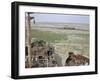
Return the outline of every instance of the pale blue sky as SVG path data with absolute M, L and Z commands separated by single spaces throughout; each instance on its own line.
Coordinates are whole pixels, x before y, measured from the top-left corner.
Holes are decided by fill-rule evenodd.
M 76 15 L 72 14 L 74 15 L 62 14 L 55 14 L 41 13 L 35 13 L 31 15 L 35 17 L 35 21 L 36 23 L 40 22 L 47 23 L 78 23 L 85 24 L 89 24 L 89 16 L 87 15 Z

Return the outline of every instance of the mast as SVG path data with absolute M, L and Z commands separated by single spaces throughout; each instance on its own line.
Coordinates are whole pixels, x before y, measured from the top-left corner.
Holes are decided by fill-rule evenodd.
M 31 19 L 29 11 L 28 14 L 28 20 L 27 33 L 27 37 L 28 49 L 28 60 L 29 68 L 33 67 L 32 66 L 32 56 L 31 43 L 31 25 L 30 21 Z

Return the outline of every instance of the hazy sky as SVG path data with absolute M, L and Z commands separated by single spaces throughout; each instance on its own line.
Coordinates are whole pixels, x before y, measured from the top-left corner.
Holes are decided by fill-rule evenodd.
M 67 15 L 63 14 L 55 14 L 41 13 L 35 13 L 31 15 L 35 17 L 35 21 L 36 23 L 40 22 L 47 23 L 78 23 L 85 24 L 89 24 L 89 16 L 87 15 L 73 15 L 75 14 L 71 15 L 65 14 Z

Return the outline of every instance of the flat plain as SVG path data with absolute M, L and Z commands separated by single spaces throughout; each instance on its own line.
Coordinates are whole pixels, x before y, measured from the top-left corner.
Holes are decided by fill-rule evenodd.
M 74 52 L 75 54 L 79 54 L 85 56 L 89 58 L 89 25 L 83 24 L 76 24 L 70 23 L 72 24 L 33 24 L 31 28 L 32 40 L 32 41 L 37 40 L 43 40 L 49 43 L 54 46 L 55 53 L 55 57 L 59 62 L 60 63 L 63 65 L 65 64 L 66 59 L 68 56 L 68 52 Z M 26 43 L 27 45 L 27 40 Z

